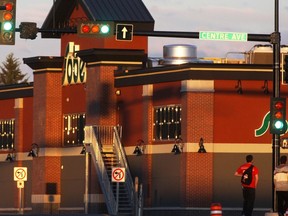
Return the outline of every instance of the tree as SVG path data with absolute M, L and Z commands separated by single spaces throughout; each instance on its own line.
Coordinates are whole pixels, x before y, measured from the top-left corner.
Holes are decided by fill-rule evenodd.
M 23 74 L 20 69 L 20 64 L 19 59 L 15 58 L 13 53 L 7 54 L 6 61 L 2 62 L 2 66 L 0 66 L 1 71 L 0 72 L 0 84 L 8 85 L 12 84 L 23 83 L 28 82 L 28 78 L 25 78 L 27 74 Z

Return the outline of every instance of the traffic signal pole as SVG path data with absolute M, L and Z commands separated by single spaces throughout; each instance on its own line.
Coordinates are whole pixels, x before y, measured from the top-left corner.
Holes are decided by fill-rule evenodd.
M 273 45 L 273 98 L 281 97 L 280 96 L 280 55 L 281 49 L 280 51 L 281 36 L 279 30 L 279 0 L 275 0 L 274 13 L 274 33 L 273 33 L 271 38 L 271 42 Z M 274 188 L 274 171 L 279 162 L 280 152 L 280 134 L 272 134 L 272 200 L 273 212 L 277 212 L 277 199 L 276 192 Z

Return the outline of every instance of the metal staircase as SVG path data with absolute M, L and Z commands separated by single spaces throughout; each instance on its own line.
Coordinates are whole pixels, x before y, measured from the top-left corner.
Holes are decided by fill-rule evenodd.
M 135 195 L 134 184 L 130 172 L 124 151 L 123 147 L 122 147 L 119 135 L 119 127 L 111 126 L 85 126 L 85 145 L 90 145 L 90 153 L 93 161 L 95 165 L 98 178 L 102 191 L 104 195 L 107 208 L 109 215 L 125 215 L 129 216 L 135 215 L 136 196 Z M 111 177 L 113 167 L 125 168 L 125 182 L 112 182 Z

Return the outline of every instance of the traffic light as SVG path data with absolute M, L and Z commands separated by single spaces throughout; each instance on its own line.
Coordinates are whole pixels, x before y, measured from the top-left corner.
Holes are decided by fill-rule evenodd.
M 276 98 L 271 98 L 270 105 L 270 133 L 273 134 L 283 134 L 285 133 L 287 129 L 286 116 L 286 98 L 282 98 L 278 97 Z
M 86 21 L 88 22 L 83 22 L 78 25 L 77 32 L 78 36 L 83 37 L 108 37 L 114 35 L 114 24 L 113 22 L 95 21 Z
M 0 44 L 7 45 L 14 45 L 15 43 L 15 31 L 16 11 L 16 0 L 0 0 L 0 23 L 1 27 L 0 32 Z

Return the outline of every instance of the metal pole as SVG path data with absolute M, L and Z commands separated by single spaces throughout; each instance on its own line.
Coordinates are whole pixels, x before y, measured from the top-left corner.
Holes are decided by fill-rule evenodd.
M 118 214 L 119 202 L 119 182 L 117 182 L 116 196 L 116 211 Z
M 279 29 L 279 0 L 275 0 L 275 17 L 274 24 L 275 30 L 272 36 L 271 41 L 273 44 L 273 97 L 280 97 L 280 47 L 281 39 Z M 273 134 L 272 137 L 273 140 L 272 145 L 273 154 L 272 165 L 272 191 L 273 211 L 277 211 L 277 197 L 275 194 L 273 178 L 274 170 L 275 168 L 278 164 L 280 153 L 280 135 L 276 134 Z
M 86 148 L 85 157 L 85 214 L 88 214 L 89 196 L 89 151 L 88 153 Z
M 22 203 L 23 205 L 22 198 L 22 188 L 19 188 L 19 214 L 21 214 L 22 216 L 23 212 L 23 206 Z

